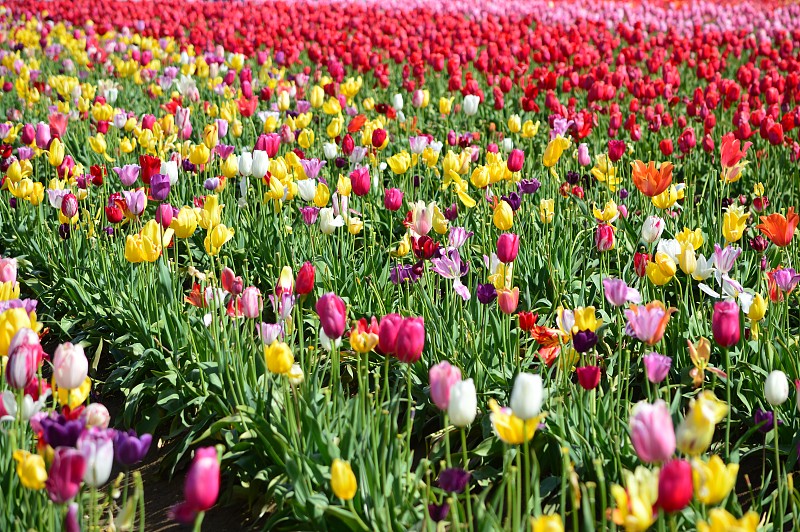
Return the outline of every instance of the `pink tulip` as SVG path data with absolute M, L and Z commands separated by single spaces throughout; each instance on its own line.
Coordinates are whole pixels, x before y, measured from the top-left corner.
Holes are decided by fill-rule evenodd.
M 652 404 L 642 401 L 636 404 L 633 409 L 630 420 L 631 439 L 636 454 L 642 461 L 650 463 L 665 462 L 673 456 L 676 446 L 676 439 L 672 419 L 666 403 L 661 399 Z
M 259 317 L 263 303 L 262 297 L 259 289 L 253 286 L 252 286 L 243 290 L 240 302 L 243 315 L 247 318 L 251 319 L 255 319 Z
M 402 205 L 403 199 L 403 193 L 401 190 L 394 188 L 389 188 L 391 189 L 386 189 L 384 199 L 384 205 L 388 210 L 392 211 L 396 211 L 400 209 Z
M 58 347 L 55 352 L 53 360 L 53 373 L 58 387 L 70 390 L 78 388 L 86 379 L 88 372 L 88 360 L 83 349 L 80 345 L 67 342 Z
M 220 467 L 217 450 L 213 447 L 197 449 L 190 469 L 187 475 L 184 486 L 184 501 L 170 509 L 170 517 L 180 523 L 187 524 L 193 523 L 198 513 L 208 511 L 216 502 L 218 497 L 220 484 Z
M 34 377 L 43 357 L 43 353 L 38 336 L 34 331 L 28 328 L 23 328 L 14 335 L 10 344 L 5 372 L 6 380 L 9 386 L 16 389 L 24 389 Z
M 327 293 L 320 297 L 316 304 L 316 310 L 320 318 L 321 325 L 327 337 L 333 340 L 340 338 L 344 333 L 346 326 L 346 307 L 344 301 L 334 293 Z
M 86 459 L 81 451 L 68 447 L 58 447 L 55 451 L 53 461 L 48 472 L 48 478 L 46 482 L 46 486 L 50 499 L 57 503 L 64 503 L 72 499 L 78 494 L 86 467 Z
M 460 369 L 451 365 L 448 361 L 443 361 L 429 369 L 430 396 L 432 400 L 437 407 L 443 411 L 447 411 L 450 399 L 450 390 L 453 385 L 461 380 L 461 373 Z
M 12 284 L 16 283 L 17 273 L 17 260 L 13 258 L 0 258 L 0 283 L 11 282 Z
M 507 264 L 513 262 L 517 257 L 519 249 L 519 236 L 512 233 L 503 233 L 498 237 L 497 244 L 497 256 L 500 261 Z
M 519 149 L 513 149 L 510 153 L 508 157 L 507 164 L 508 170 L 512 172 L 520 172 L 524 164 L 524 152 Z
M 412 317 L 405 319 L 398 329 L 395 350 L 395 356 L 401 361 L 407 363 L 415 363 L 421 356 L 424 347 L 425 339 L 425 334 L 424 321 L 422 317 Z
M 399 314 L 393 313 L 383 317 L 380 322 L 379 329 L 379 342 L 378 346 L 380 351 L 386 355 L 394 354 L 396 347 L 398 332 L 400 327 L 403 322 L 403 318 Z
M 510 315 L 514 313 L 518 305 L 519 299 L 519 288 L 516 287 L 511 290 L 505 288 L 497 290 L 497 297 L 498 305 L 503 313 Z
M 739 306 L 734 300 L 725 300 L 715 304 L 712 320 L 712 330 L 715 341 L 722 347 L 728 348 L 739 343 L 740 337 Z

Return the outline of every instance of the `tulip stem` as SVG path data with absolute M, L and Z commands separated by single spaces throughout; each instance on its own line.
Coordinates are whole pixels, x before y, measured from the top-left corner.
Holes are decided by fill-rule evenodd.
M 363 521 L 355 509 L 352 498 L 346 502 L 348 507 L 353 514 L 355 519 L 362 529 L 362 530 L 369 531 L 370 529 Z
M 466 485 L 466 489 L 465 493 L 466 497 L 466 507 L 467 521 L 469 530 L 473 530 L 472 505 L 469 480 Z M 460 430 L 461 434 L 461 441 L 463 460 L 463 467 L 465 471 L 468 471 L 469 461 L 466 442 L 466 429 L 462 427 Z
M 729 348 L 725 348 L 724 353 L 726 369 L 726 399 L 729 411 L 726 417 L 726 426 L 725 449 L 726 460 L 730 460 L 730 439 L 731 417 L 731 369 L 730 352 Z
M 774 500 L 777 501 L 776 518 L 773 523 L 773 530 L 778 531 L 783 530 L 783 526 L 784 508 L 782 496 L 781 476 L 779 440 L 779 413 L 776 408 L 774 412 L 774 421 L 773 425 L 774 435 L 775 465 L 775 472 L 777 485 Z

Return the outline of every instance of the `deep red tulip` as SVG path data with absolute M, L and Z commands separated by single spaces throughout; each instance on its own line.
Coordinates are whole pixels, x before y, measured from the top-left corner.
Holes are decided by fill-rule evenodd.
M 601 369 L 597 366 L 584 366 L 576 369 L 576 372 L 579 384 L 584 390 L 591 390 L 597 387 L 599 383 L 601 375 Z
M 658 486 L 658 498 L 655 505 L 668 513 L 680 511 L 688 505 L 693 496 L 693 483 L 692 468 L 689 462 L 684 460 L 676 459 L 664 464 L 660 471 Z
M 308 294 L 312 292 L 314 288 L 315 278 L 315 268 L 313 264 L 307 261 L 301 267 L 298 272 L 295 284 L 295 292 L 301 295 Z

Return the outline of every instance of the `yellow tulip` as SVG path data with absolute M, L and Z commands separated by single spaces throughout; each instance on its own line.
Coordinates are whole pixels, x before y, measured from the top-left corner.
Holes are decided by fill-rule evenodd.
M 619 184 L 620 180 L 617 176 L 617 171 L 606 154 L 600 154 L 595 159 L 595 166 L 592 168 L 591 173 L 597 180 L 606 184 L 613 193 L 616 190 L 616 186 Z
M 655 285 L 662 286 L 668 283 L 674 276 L 677 272 L 677 266 L 672 258 L 664 252 L 657 252 L 654 257 L 654 260 L 648 263 L 646 267 L 646 275 Z
M 268 370 L 272 373 L 279 374 L 285 374 L 290 371 L 294 362 L 294 357 L 290 348 L 287 344 L 276 340 L 268 346 L 264 347 L 264 354 Z
M 520 116 L 515 114 L 508 118 L 507 124 L 508 128 L 511 133 L 519 133 L 522 128 L 522 124 Z
M 612 517 L 614 523 L 625 528 L 626 532 L 645 532 L 654 522 L 657 515 L 652 511 L 658 497 L 658 469 L 652 471 L 640 466 L 633 473 L 627 470 L 623 471 L 623 480 L 625 487 L 614 485 L 610 488 L 616 507 L 613 512 Z
M 565 150 L 571 145 L 570 141 L 560 135 L 558 135 L 549 142 L 543 155 L 543 163 L 545 167 L 553 167 L 558 161 Z
M 726 465 L 718 455 L 714 455 L 706 462 L 696 458 L 692 463 L 693 479 L 695 496 L 702 503 L 706 505 L 715 505 L 721 503 L 734 488 L 739 470 L 739 464 L 733 463 Z
M 513 224 L 513 218 L 514 212 L 509 203 L 502 199 L 495 208 L 493 218 L 493 222 L 496 228 L 502 231 L 506 231 L 510 230 Z
M 411 250 L 411 245 L 410 236 L 407 232 L 401 241 L 397 245 L 397 246 L 390 251 L 390 255 L 397 258 L 402 257 L 408 254 Z
M 574 309 L 574 313 L 575 325 L 572 332 L 582 331 L 585 330 L 596 331 L 603 323 L 602 319 L 597 319 L 595 313 L 596 309 L 593 305 L 588 307 L 581 307 Z
M 405 174 L 411 166 L 412 159 L 410 155 L 404 150 L 403 151 L 394 155 L 387 159 L 387 163 L 394 174 L 399 175 Z
M 445 115 L 450 115 L 454 98 L 450 98 L 440 97 L 439 102 L 439 110 L 440 114 Z
M 311 147 L 314 143 L 315 137 L 313 130 L 309 129 L 303 129 L 300 133 L 298 137 L 298 143 L 303 149 L 307 149 Z
M 326 132 L 329 138 L 333 139 L 341 134 L 344 124 L 344 118 L 340 115 L 333 118 L 328 125 L 326 129 Z
M 324 113 L 328 115 L 340 115 L 342 111 L 341 105 L 337 98 L 331 97 L 323 104 L 322 108 Z
M 352 348 L 359 353 L 368 353 L 374 349 L 378 344 L 379 338 L 377 334 L 369 332 L 360 332 L 356 330 L 350 334 L 349 339 Z
M 731 205 L 726 211 L 723 216 L 723 225 L 722 232 L 726 240 L 731 243 L 736 242 L 742 238 L 746 225 L 749 214 L 744 211 L 744 207 L 740 205 Z
M 489 168 L 485 166 L 477 166 L 473 171 L 470 177 L 470 181 L 473 186 L 480 189 L 484 188 L 488 186 L 490 182 L 490 177 Z
M 221 223 L 221 213 L 224 205 L 219 205 L 218 195 L 207 195 L 202 209 L 196 209 L 195 211 L 199 220 L 199 225 L 204 229 L 209 230 Z
M 684 244 L 690 244 L 695 251 L 699 251 L 704 243 L 703 231 L 699 228 L 692 230 L 685 227 L 683 230 L 675 235 L 676 240 L 683 245 Z
M 78 388 L 71 390 L 60 388 L 57 389 L 58 401 L 60 405 L 67 406 L 71 409 L 77 408 L 85 402 L 89 396 L 91 389 L 91 377 L 87 377 Z
M 670 184 L 669 187 L 659 194 L 651 198 L 652 203 L 657 209 L 666 210 L 671 208 L 675 205 L 679 198 L 678 190 L 674 184 Z
M 596 219 L 604 222 L 609 223 L 614 222 L 619 216 L 619 211 L 617 205 L 613 200 L 609 200 L 606 204 L 603 210 L 598 209 L 595 205 L 593 208 L 593 213 Z
M 238 161 L 236 155 L 231 154 L 224 160 L 221 166 L 221 172 L 224 177 L 228 178 L 232 178 L 238 176 Z
M 48 477 L 43 457 L 37 454 L 33 454 L 20 448 L 13 451 L 13 457 L 17 462 L 17 466 L 16 470 L 21 483 L 24 487 L 34 490 L 40 490 L 45 487 L 45 483 Z
M 204 240 L 204 244 L 207 254 L 211 256 L 216 256 L 219 252 L 222 246 L 232 238 L 234 234 L 234 230 L 231 228 L 227 228 L 224 224 L 220 224 L 213 227 L 213 229 L 209 230 Z
M 313 201 L 315 205 L 319 208 L 325 207 L 328 203 L 330 199 L 330 192 L 328 188 L 325 184 L 321 182 L 317 184 L 316 192 Z
M 439 152 L 436 151 L 429 147 L 426 147 L 423 151 L 421 155 L 422 159 L 429 168 L 433 168 L 437 165 L 439 157 Z
M 688 275 L 692 275 L 695 271 L 697 267 L 697 262 L 694 248 L 690 243 L 681 244 L 681 251 L 678 257 L 678 264 L 683 272 Z
M 36 314 L 32 313 L 28 314 L 24 308 L 13 308 L 0 313 L 0 357 L 4 357 L 8 355 L 8 350 L 11 340 L 18 331 L 24 328 L 29 328 L 38 331 L 42 326 L 36 322 Z
M 539 206 L 539 218 L 542 223 L 548 224 L 552 222 L 554 218 L 554 201 L 551 197 L 551 199 L 541 199 Z
M 490 418 L 493 428 L 499 439 L 508 444 L 513 445 L 519 445 L 533 438 L 540 422 L 544 419 L 545 415 L 543 414 L 525 421 L 519 418 L 513 414 L 510 408 L 500 408 L 495 399 L 489 400 L 489 407 L 492 412 Z
M 545 515 L 535 518 L 531 518 L 530 525 L 531 523 L 531 532 L 564 532 L 564 527 L 563 522 L 559 513 L 554 515 Z
M 439 207 L 435 204 L 432 221 L 432 226 L 435 232 L 441 235 L 443 235 L 447 233 L 449 229 L 449 222 Z
M 349 77 L 340 86 L 340 92 L 350 101 L 357 95 L 360 90 L 362 86 L 363 82 L 362 78 L 360 76 L 356 78 Z
M 364 225 L 362 219 L 355 217 L 348 217 L 347 222 L 348 232 L 352 235 L 358 235 L 362 230 Z
M 210 150 L 206 145 L 201 143 L 193 146 L 189 153 L 189 159 L 191 163 L 197 165 L 201 165 L 205 164 L 209 161 L 210 155 Z M 141 138 L 140 141 L 141 144 Z
M 217 146 L 219 142 L 219 131 L 216 122 L 205 125 L 203 136 L 203 143 L 209 150 L 213 150 Z
M 48 160 L 51 166 L 56 167 L 60 166 L 64 160 L 65 154 L 64 146 L 58 138 L 52 140 L 48 150 Z M 90 146 L 92 143 L 93 137 L 89 137 Z M 97 152 L 100 153 L 104 153 L 105 149 L 103 152 Z
M 535 123 L 531 120 L 527 120 L 522 126 L 522 131 L 521 136 L 526 139 L 534 138 L 538 133 L 540 125 L 539 120 Z
M 677 448 L 686 455 L 696 456 L 706 451 L 711 444 L 716 424 L 722 421 L 728 413 L 728 405 L 716 397 L 712 391 L 705 390 L 690 402 L 690 409 L 683 421 L 679 426 L 676 432 Z
M 759 516 L 755 511 L 750 511 L 744 515 L 741 519 L 737 519 L 724 509 L 714 508 L 709 513 L 709 522 L 701 521 L 697 522 L 697 532 L 757 532 L 759 523 Z
M 197 215 L 193 209 L 187 206 L 183 206 L 179 211 L 177 215 L 171 220 L 170 228 L 174 230 L 175 236 L 179 238 L 187 238 L 194 234 L 198 224 Z
M 31 177 L 33 170 L 32 163 L 28 160 L 24 160 L 22 161 L 14 161 L 9 167 L 6 174 L 11 183 L 17 183 L 24 178 Z
M 325 93 L 323 88 L 319 85 L 315 85 L 311 90 L 308 98 L 310 103 L 312 107 L 316 109 L 320 107 L 324 104 Z
M 761 321 L 764 317 L 766 313 L 767 309 L 767 302 L 763 296 L 762 297 L 760 293 L 755 295 L 753 300 L 748 311 L 747 316 L 751 321 L 756 322 Z
M 350 500 L 354 498 L 357 490 L 357 483 L 356 478 L 349 463 L 336 458 L 331 465 L 331 486 L 334 493 L 337 497 L 343 500 Z
M 137 143 L 135 139 L 129 139 L 126 137 L 120 140 L 119 146 L 122 153 L 128 154 L 132 152 L 136 149 Z

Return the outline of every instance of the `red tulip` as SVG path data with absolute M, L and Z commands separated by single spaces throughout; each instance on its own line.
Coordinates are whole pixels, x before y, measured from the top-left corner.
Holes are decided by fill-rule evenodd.
M 368 167 L 364 166 L 357 169 L 351 172 L 350 176 L 352 191 L 356 196 L 364 196 L 369 193 L 371 181 Z
M 692 467 L 688 461 L 676 459 L 666 463 L 662 468 L 659 475 L 658 490 L 658 498 L 655 505 L 668 513 L 680 511 L 688 505 L 693 496 L 693 482 Z
M 599 383 L 601 375 L 601 369 L 597 366 L 584 366 L 576 369 L 576 372 L 579 384 L 584 390 L 591 390 L 597 387 Z
M 301 267 L 298 272 L 295 284 L 295 293 L 302 295 L 307 294 L 312 292 L 314 288 L 315 278 L 315 268 L 313 264 L 307 261 Z
M 407 363 L 415 363 L 420 359 L 425 343 L 425 334 L 424 321 L 422 317 L 412 317 L 404 319 L 398 329 L 395 347 L 395 356 L 401 361 Z
M 638 277 L 644 277 L 646 274 L 646 268 L 651 258 L 649 254 L 645 253 L 637 252 L 634 256 L 634 270 Z
M 161 160 L 157 157 L 146 155 L 141 155 L 139 158 L 139 164 L 141 168 L 140 176 L 143 182 L 149 185 L 152 177 L 160 172 L 161 164 Z
M 611 162 L 616 162 L 620 160 L 625 153 L 626 145 L 624 141 L 620 140 L 608 140 L 608 156 Z
M 78 494 L 86 467 L 86 460 L 83 454 L 76 449 L 68 447 L 58 447 L 55 452 L 46 483 L 48 494 L 52 501 L 58 503 L 65 503 L 72 499 Z
M 538 314 L 528 311 L 526 312 L 519 312 L 518 315 L 520 329 L 524 331 L 529 332 L 536 326 L 536 322 L 538 318 Z

